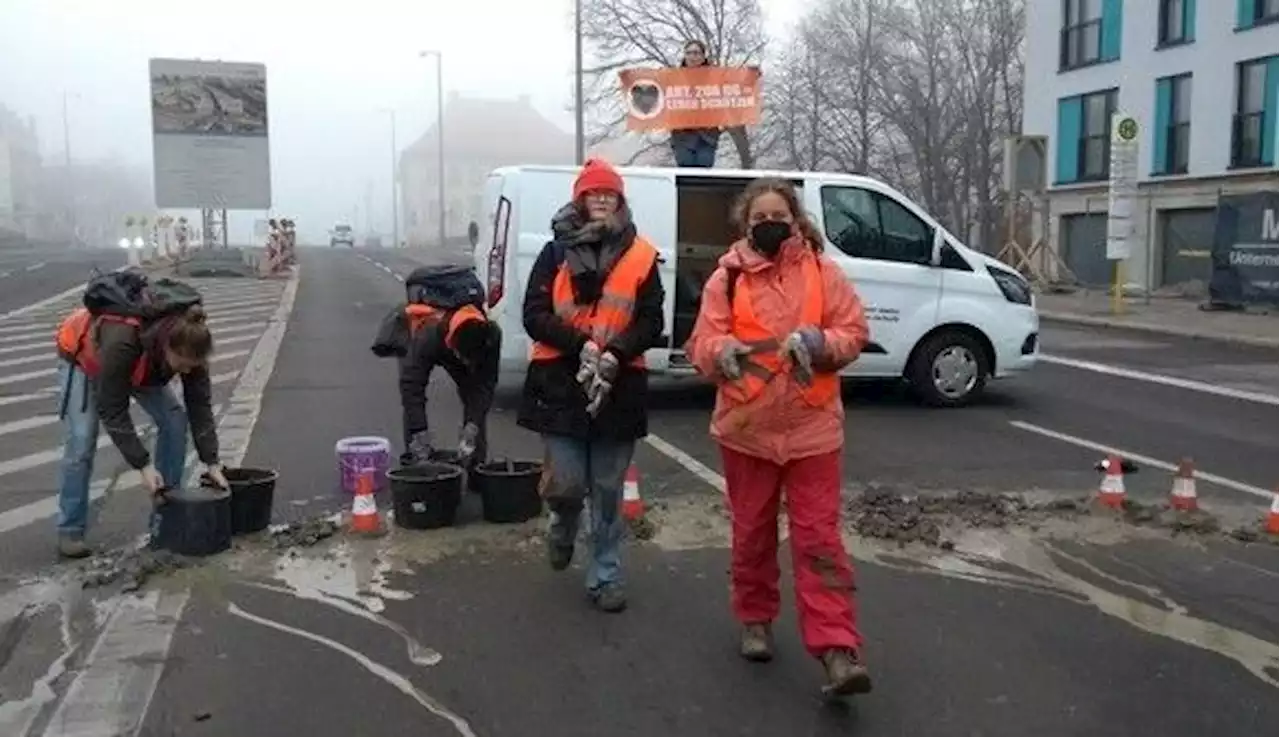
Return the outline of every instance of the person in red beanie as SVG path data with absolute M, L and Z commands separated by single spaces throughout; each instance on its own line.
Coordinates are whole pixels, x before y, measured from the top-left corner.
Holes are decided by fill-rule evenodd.
M 523 308 L 523 327 L 534 342 L 518 415 L 518 424 L 543 435 L 549 467 L 544 495 L 552 516 L 547 541 L 551 568 L 562 571 L 570 565 L 584 502 L 590 499 L 590 555 L 586 582 L 589 599 L 603 612 L 621 612 L 627 603 L 620 567 L 620 545 L 623 532 L 622 489 L 637 441 L 647 434 L 647 376 L 643 353 L 657 344 L 664 328 L 664 291 L 658 275 L 656 248 L 636 232 L 626 200 L 624 180 L 609 163 L 593 158 L 585 163 L 573 186 L 572 200 L 552 217 L 553 239 L 541 250 L 528 279 Z

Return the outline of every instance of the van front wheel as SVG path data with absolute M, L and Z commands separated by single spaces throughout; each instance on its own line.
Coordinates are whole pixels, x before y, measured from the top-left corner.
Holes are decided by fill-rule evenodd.
M 990 372 L 985 353 L 977 340 L 964 332 L 948 330 L 931 336 L 918 347 L 907 371 L 907 378 L 913 391 L 925 405 L 950 408 L 967 405 L 981 395 Z

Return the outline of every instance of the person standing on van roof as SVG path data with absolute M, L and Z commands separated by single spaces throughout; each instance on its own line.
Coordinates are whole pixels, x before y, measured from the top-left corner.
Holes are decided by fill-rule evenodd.
M 748 661 L 767 662 L 774 654 L 771 626 L 779 610 L 778 512 L 785 488 L 799 620 L 805 648 L 825 665 L 828 693 L 845 694 L 870 691 L 871 681 L 859 652 L 863 641 L 856 626 L 853 572 L 840 534 L 841 453 L 844 439 L 839 370 L 857 358 L 869 335 L 861 302 L 840 267 L 822 254 L 822 237 L 804 213 L 793 187 L 783 180 L 763 179 L 750 183 L 736 207 L 735 217 L 746 238 L 733 244 L 705 286 L 698 318 L 685 350 L 702 375 L 713 377 L 719 388 L 710 431 L 721 446 L 732 525 L 732 608 L 742 627 L 740 653 Z
M 547 543 L 551 567 L 559 571 L 569 567 L 584 499 L 590 498 L 591 559 L 587 571 L 587 593 L 600 611 L 619 612 L 627 606 L 620 570 L 620 544 L 623 533 L 622 488 L 637 440 L 647 435 L 647 374 L 642 354 L 656 344 L 664 328 L 664 292 L 657 271 L 658 250 L 638 234 L 624 196 L 624 183 L 618 172 L 606 162 L 595 159 L 587 160 L 573 186 L 573 200 L 552 217 L 553 240 L 541 250 L 530 275 L 523 307 L 523 325 L 534 342 L 517 423 L 543 435 L 551 471 L 545 493 L 552 516 Z
M 670 144 L 678 167 L 714 168 L 721 131 L 718 127 L 690 129 L 671 130 Z M 697 40 L 689 40 L 684 47 L 680 67 L 696 67 L 709 65 L 706 44 Z

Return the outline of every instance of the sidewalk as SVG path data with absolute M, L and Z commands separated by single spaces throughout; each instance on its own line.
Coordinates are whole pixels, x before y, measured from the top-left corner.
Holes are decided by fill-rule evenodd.
M 1036 305 L 1041 319 L 1102 327 L 1122 328 L 1190 338 L 1225 341 L 1240 344 L 1271 348 L 1279 347 L 1280 320 L 1274 307 L 1252 307 L 1249 312 L 1207 312 L 1199 309 L 1200 301 L 1181 298 L 1152 297 L 1148 304 L 1144 298 L 1127 298 L 1121 315 L 1113 315 L 1110 295 L 1102 291 L 1083 290 L 1070 294 L 1036 294 Z

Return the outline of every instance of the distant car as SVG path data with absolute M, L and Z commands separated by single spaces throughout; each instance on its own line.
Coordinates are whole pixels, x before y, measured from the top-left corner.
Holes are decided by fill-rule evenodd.
M 331 232 L 330 246 L 335 247 L 339 245 L 344 245 L 349 248 L 353 248 L 355 244 L 355 239 L 353 231 L 350 225 L 337 224 Z
M 364 247 L 377 249 L 382 247 L 382 241 L 380 235 L 367 235 L 364 240 Z

